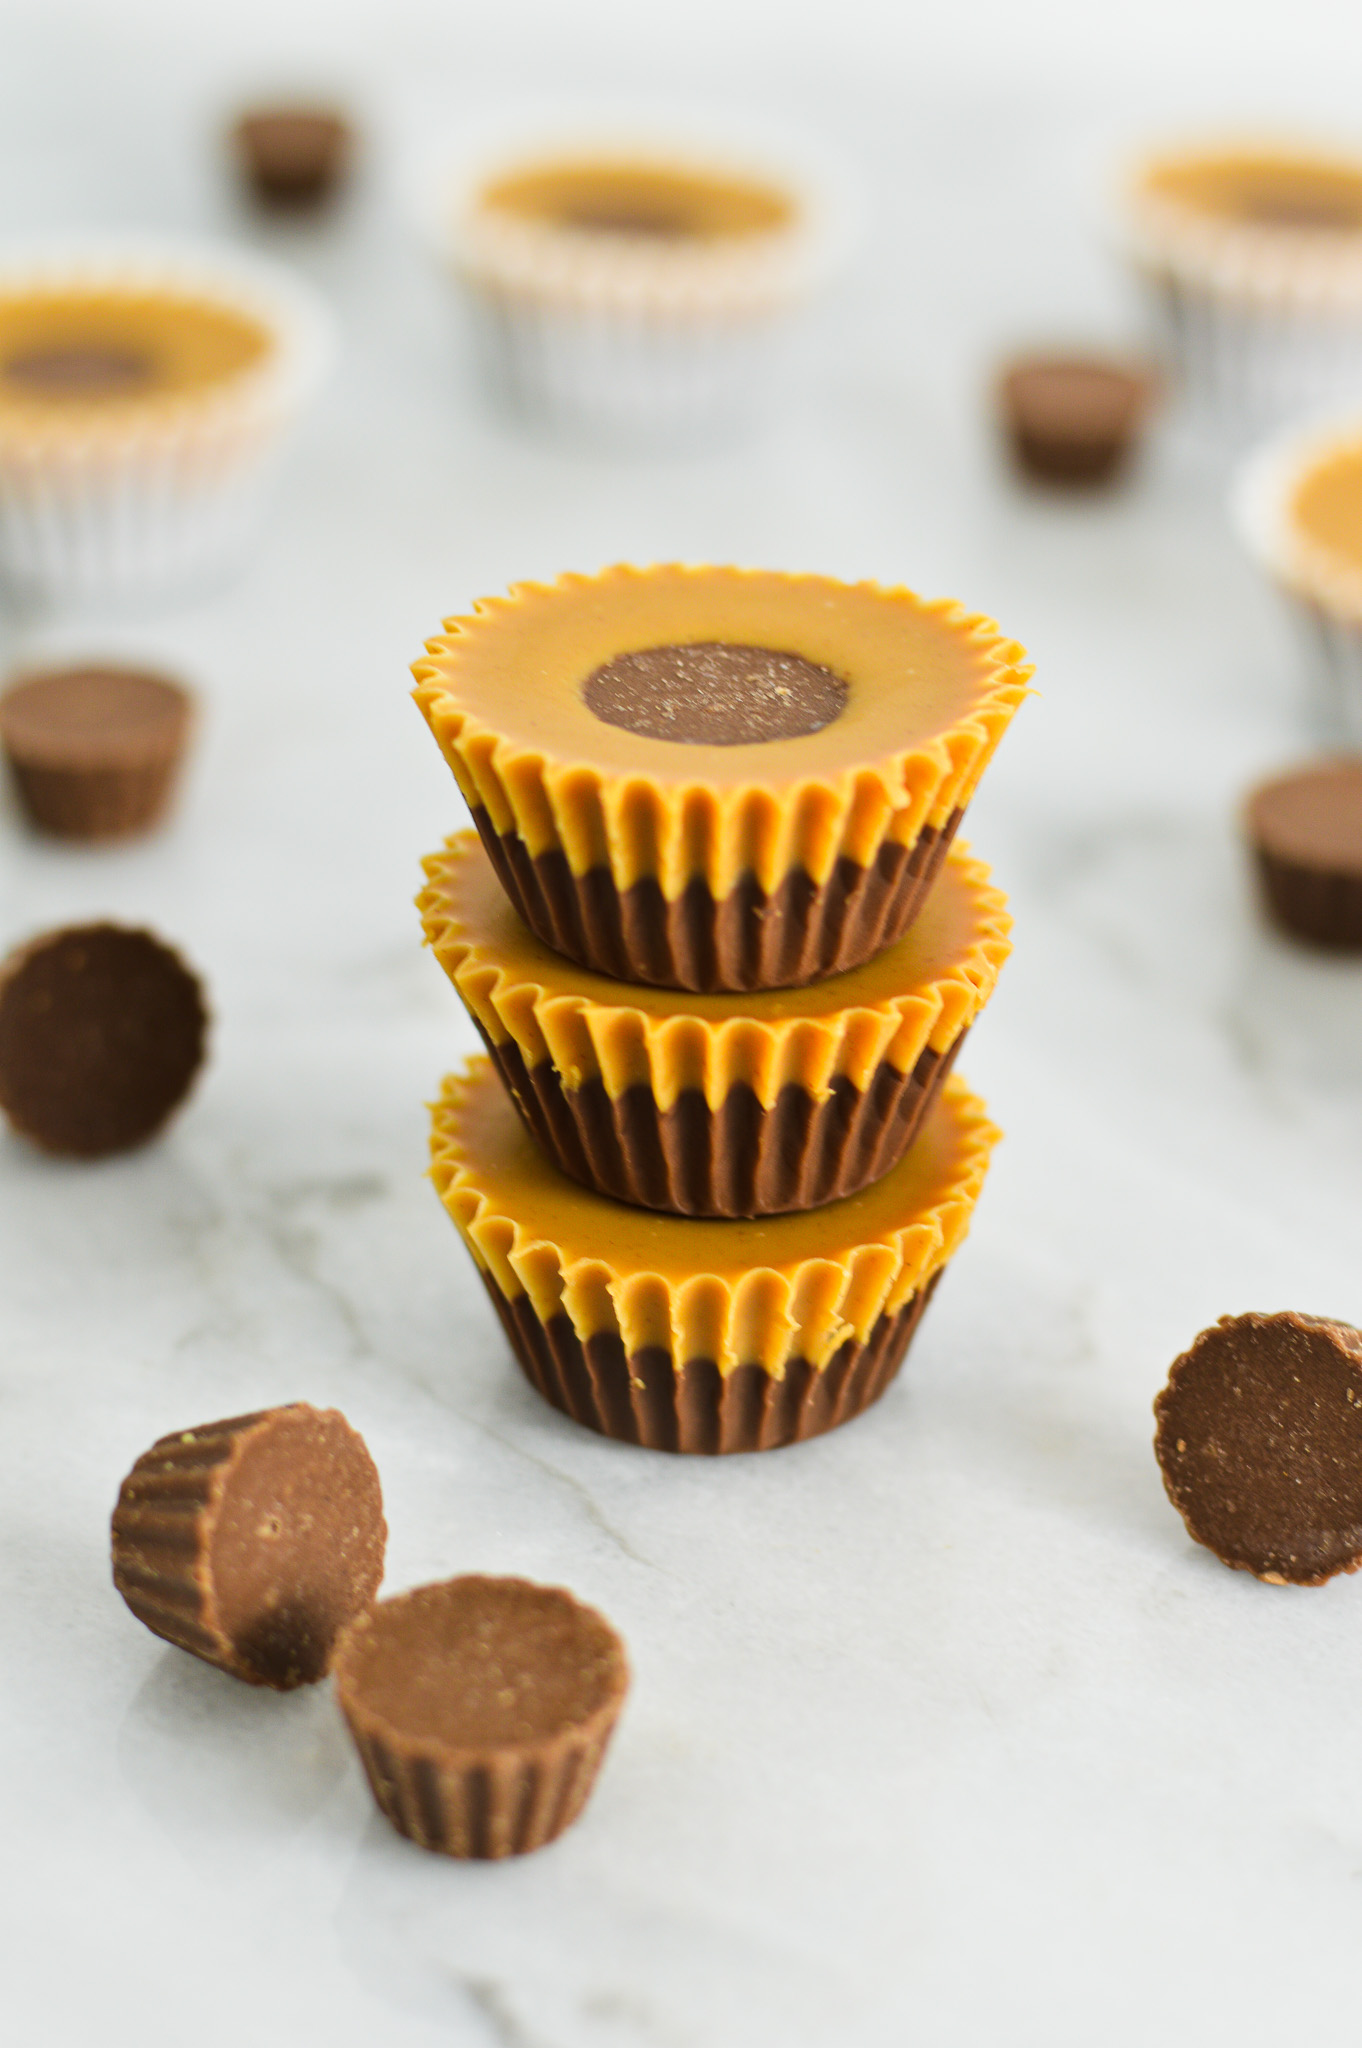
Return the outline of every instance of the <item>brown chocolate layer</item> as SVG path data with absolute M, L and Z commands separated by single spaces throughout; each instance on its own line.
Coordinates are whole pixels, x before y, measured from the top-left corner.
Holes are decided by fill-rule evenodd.
M 219 1421 L 163 1437 L 139 1458 L 121 1485 L 111 1529 L 114 1583 L 131 1610 L 154 1634 L 250 1683 L 285 1690 L 323 1677 L 338 1630 L 373 1599 L 381 1579 L 386 1538 L 379 1478 L 363 1441 L 339 1413 L 297 1404 Z
M 400 1832 L 430 1850 L 464 1858 L 493 1859 L 532 1851 L 558 1836 L 580 1812 L 593 1784 L 625 1696 L 629 1675 L 623 1644 L 606 1619 L 564 1591 L 519 1580 L 472 1576 L 422 1588 L 381 1603 L 345 1633 L 335 1663 L 336 1692 L 379 1808 Z
M 1053 485 L 1096 486 L 1112 481 L 1126 466 L 1150 399 L 1150 378 L 1124 365 L 1095 358 L 1058 356 L 1031 358 L 1013 365 L 1002 378 L 1000 392 L 1004 425 L 1017 466 L 1028 476 Z
M 232 137 L 242 172 L 256 200 L 266 206 L 281 209 L 316 208 L 331 198 L 344 178 L 353 139 L 349 122 L 333 109 L 282 106 L 252 110 L 238 119 Z
M 749 1217 L 809 1209 L 853 1193 L 888 1172 L 905 1153 L 959 1052 L 963 1031 L 944 1055 L 926 1048 L 909 1075 L 881 1061 L 866 1092 L 839 1075 L 821 1103 L 800 1086 L 788 1084 L 768 1110 L 751 1087 L 734 1087 L 716 1112 L 699 1089 L 684 1089 L 670 1110 L 661 1111 L 651 1089 L 641 1083 L 613 1100 L 598 1077 L 576 1090 L 564 1089 L 558 1070 L 548 1061 L 529 1068 L 513 1039 L 487 1048 L 524 1122 L 549 1157 L 570 1176 L 598 1192 L 628 1204 L 687 1216 Z
M 24 806 L 35 826 L 56 836 L 79 840 L 114 839 L 145 831 L 159 821 L 170 797 L 192 720 L 192 700 L 188 692 L 167 678 L 147 672 L 107 667 L 89 667 L 47 672 L 22 679 L 0 699 L 0 738 Z
M 940 869 L 963 812 L 956 810 L 941 829 L 926 826 L 911 849 L 886 841 L 871 869 L 842 858 L 826 884 L 816 884 L 804 870 L 794 871 L 769 898 L 752 874 L 718 904 L 704 881 L 696 878 L 676 902 L 668 902 L 655 878 L 640 880 L 622 893 L 604 866 L 577 878 L 559 849 L 531 858 L 519 834 L 498 835 L 488 812 L 479 805 L 471 815 L 503 887 L 523 918 L 541 940 L 591 970 L 622 981 L 707 992 L 800 986 L 853 967 L 899 939 L 914 919 Z
M 1157 1423 L 1155 1448 L 1167 1491 L 1192 1536 L 1230 1565 L 1273 1583 L 1315 1585 L 1362 1565 L 1362 1333 L 1350 1325 L 1289 1311 L 1228 1317 L 1200 1333 L 1189 1350 L 1176 1360 L 1154 1406 Z
M 582 1342 L 565 1314 L 541 1323 L 526 1294 L 509 1303 L 485 1271 L 479 1269 L 518 1361 L 538 1393 L 572 1419 L 608 1437 L 652 1449 L 710 1455 L 775 1448 L 822 1434 L 853 1418 L 875 1402 L 893 1381 L 944 1267 L 893 1315 L 881 1315 L 865 1342 L 849 1337 L 820 1370 L 801 1357 L 788 1361 L 779 1380 L 755 1364 L 744 1364 L 724 1376 L 712 1359 L 690 1359 L 677 1371 L 668 1352 L 654 1345 L 627 1356 L 619 1336 L 605 1333 Z

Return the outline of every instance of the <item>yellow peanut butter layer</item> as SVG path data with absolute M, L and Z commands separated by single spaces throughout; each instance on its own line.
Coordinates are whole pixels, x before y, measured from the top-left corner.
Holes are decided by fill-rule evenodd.
M 590 232 L 709 241 L 766 234 L 786 228 L 795 214 L 791 198 L 771 184 L 750 178 L 625 157 L 579 155 L 524 166 L 489 180 L 478 195 L 481 206 L 555 227 Z
M 447 1081 L 433 1112 L 431 1178 L 475 1260 L 509 1302 L 525 1294 L 541 1324 L 565 1314 L 582 1343 L 602 1334 L 619 1336 L 627 1356 L 660 1345 L 679 1368 L 691 1359 L 711 1358 L 724 1373 L 754 1363 L 780 1378 L 787 1360 L 802 1357 L 820 1369 L 849 1337 L 865 1342 L 880 1317 L 895 1313 L 946 1264 L 964 1238 L 998 1133 L 981 1102 L 960 1079 L 951 1076 L 913 1146 L 885 1177 L 860 1192 L 812 1211 L 748 1220 L 696 1220 L 629 1208 L 579 1186 L 547 1161 L 528 1135 L 487 1059 L 479 1056 Z
M 598 1078 L 613 1100 L 642 1083 L 665 1113 L 685 1089 L 699 1089 L 715 1111 L 733 1088 L 745 1083 L 768 1109 L 790 1083 L 822 1101 L 839 1075 L 865 1093 L 881 1063 L 910 1074 L 925 1049 L 946 1053 L 987 1002 L 1010 947 L 1006 898 L 990 884 L 988 867 L 955 846 L 921 913 L 905 937 L 860 967 L 800 989 L 736 994 L 701 994 L 622 984 L 572 963 L 537 940 L 511 907 L 474 832 L 452 836 L 442 853 L 425 861 L 428 884 L 417 899 L 426 939 L 491 1044 L 514 1041 L 529 1069 L 549 1062 L 570 1091 Z
M 415 696 L 470 806 L 485 812 L 498 835 L 517 835 L 532 857 L 561 851 L 575 877 L 606 867 L 621 891 L 652 877 L 671 903 L 702 877 L 718 902 L 749 872 L 769 894 L 797 868 L 824 884 L 842 856 L 869 868 L 886 840 L 912 847 L 925 825 L 943 826 L 967 801 L 1027 688 L 1032 671 L 1023 649 L 989 621 L 947 601 L 927 602 L 906 590 L 770 572 L 670 565 L 564 576 L 552 585 L 525 584 L 448 622 L 415 669 Z M 588 708 L 583 691 L 593 675 L 622 656 L 641 650 L 714 645 L 784 652 L 828 671 L 844 687 L 842 708 L 815 732 L 743 744 L 698 744 L 650 736 L 607 721 Z
M 0 293 L 0 419 L 20 421 L 60 417 L 85 422 L 182 399 L 225 385 L 262 364 L 272 344 L 266 328 L 241 310 L 206 299 L 140 287 L 73 289 L 35 286 Z
M 1269 230 L 1362 234 L 1362 160 L 1282 150 L 1242 148 L 1172 153 L 1151 159 L 1144 167 L 1136 187 L 1144 196 L 1209 220 Z
M 1354 581 L 1362 576 L 1362 432 L 1318 452 L 1300 472 L 1287 501 L 1287 517 L 1293 538 L 1326 574 L 1330 566 Z

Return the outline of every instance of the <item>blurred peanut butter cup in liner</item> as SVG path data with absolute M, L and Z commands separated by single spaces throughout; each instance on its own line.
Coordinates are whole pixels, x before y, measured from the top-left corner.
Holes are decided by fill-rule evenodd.
M 1128 170 L 1119 193 L 1119 231 L 1127 256 L 1144 283 L 1172 377 L 1199 410 L 1238 436 L 1271 427 L 1362 388 L 1362 156 L 1270 141 L 1238 139 L 1173 147 L 1146 155 Z
M 428 240 L 461 287 L 486 385 L 509 410 L 545 428 L 607 442 L 682 445 L 740 431 L 772 411 L 790 382 L 801 317 L 835 272 L 848 238 L 849 213 L 843 175 L 809 151 L 757 146 L 748 137 L 667 136 L 664 124 L 641 137 L 636 120 L 625 133 L 609 126 L 529 129 L 476 139 L 420 172 L 419 208 Z
M 1240 466 L 1231 495 L 1232 520 L 1247 551 L 1283 596 L 1295 628 L 1311 690 L 1313 719 L 1319 739 L 1326 745 L 1362 751 L 1362 409 L 1350 414 L 1308 422 L 1262 444 Z
M 965 1236 L 996 1137 L 981 1101 L 954 1075 L 947 1081 L 909 1152 L 873 1185 L 820 1209 L 751 1220 L 707 1220 L 634 1210 L 581 1187 L 550 1163 L 527 1132 L 490 1062 L 480 1057 L 449 1079 L 433 1112 L 431 1176 L 479 1271 L 522 1369 L 541 1395 L 573 1419 L 609 1437 L 662 1450 L 708 1453 L 766 1449 L 821 1434 L 865 1410 L 893 1380 L 935 1284 Z
M 310 289 L 279 266 L 212 244 L 112 237 L 97 240 L 24 244 L 0 249 L 0 579 L 28 601 L 144 607 L 184 594 L 236 567 L 258 529 L 280 452 L 293 423 L 318 384 L 330 354 L 330 319 Z
M 449 622 L 414 668 L 416 699 L 456 777 L 504 889 L 541 941 L 595 972 L 624 981 L 707 992 L 800 986 L 856 966 L 903 936 L 923 904 L 968 802 L 1033 673 L 1022 648 L 987 619 L 907 591 L 810 576 L 668 565 L 521 586 Z
M 1264 907 L 1273 924 L 1287 937 L 1333 952 L 1362 953 L 1362 757 L 1331 757 L 1295 767 L 1259 784 L 1247 797 L 1244 826 L 1255 862 Z
M 194 703 L 188 691 L 170 678 L 144 670 L 94 664 L 35 672 L 17 677 L 0 697 L 0 739 L 25 811 L 36 828 L 57 837 L 83 841 L 122 839 L 152 829 L 165 814 L 177 779 L 192 721 Z
M 243 109 L 230 128 L 229 141 L 242 182 L 254 200 L 265 209 L 286 213 L 313 213 L 334 201 L 345 182 L 355 139 L 350 121 L 338 107 L 303 101 L 276 101 Z
M 348 1627 L 335 1654 L 335 1690 L 378 1807 L 397 1830 L 423 1848 L 465 1859 L 498 1859 L 537 1850 L 556 1838 L 577 1818 L 590 1795 L 630 1682 L 624 1644 L 605 1618 L 565 1590 L 511 1578 L 471 1575 L 421 1587 L 380 1602 Z
M 988 870 L 956 844 L 910 933 L 866 964 L 797 992 L 697 995 L 622 985 L 576 966 L 540 942 L 511 908 L 474 833 L 463 833 L 426 864 L 428 883 L 418 900 L 427 940 L 470 1011 L 511 1098 L 540 1147 L 572 1178 L 620 1201 L 689 1216 L 737 1217 L 806 1209 L 853 1193 L 891 1169 L 912 1142 L 1011 949 L 1005 899 L 989 882 Z

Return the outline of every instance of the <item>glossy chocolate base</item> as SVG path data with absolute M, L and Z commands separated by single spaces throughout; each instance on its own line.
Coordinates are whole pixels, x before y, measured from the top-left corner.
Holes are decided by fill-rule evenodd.
M 695 1217 L 739 1218 L 803 1211 L 852 1194 L 890 1171 L 910 1145 L 952 1066 L 966 1034 L 962 1031 L 944 1055 L 926 1048 L 909 1075 L 881 1062 L 866 1092 L 839 1076 L 822 1103 L 796 1084 L 787 1085 L 769 1110 L 750 1087 L 734 1088 L 715 1112 L 700 1089 L 683 1090 L 671 1110 L 662 1112 L 649 1086 L 639 1084 L 613 1100 L 599 1079 L 569 1091 L 550 1062 L 528 1068 L 514 1040 L 487 1048 L 527 1128 L 547 1155 L 572 1178 L 601 1194 L 634 1206 Z
M 522 1368 L 540 1395 L 574 1420 L 610 1438 L 659 1450 L 707 1455 L 766 1450 L 820 1435 L 855 1417 L 877 1400 L 894 1379 L 943 1268 L 893 1316 L 880 1316 L 866 1342 L 848 1338 L 820 1371 L 802 1357 L 788 1361 L 781 1380 L 752 1363 L 722 1375 L 713 1359 L 690 1359 L 678 1372 L 663 1347 L 648 1347 L 627 1357 L 618 1335 L 600 1335 L 583 1344 L 565 1314 L 542 1324 L 524 1293 L 509 1304 L 485 1272 L 482 1276 Z
M 956 811 L 941 829 L 926 826 L 911 849 L 886 841 L 871 868 L 843 858 L 826 884 L 815 884 L 803 870 L 792 871 L 769 898 L 751 874 L 718 904 L 703 881 L 696 878 L 676 902 L 667 901 L 657 880 L 648 877 L 621 893 L 606 867 L 575 877 L 560 850 L 531 858 L 519 834 L 499 835 L 485 809 L 478 807 L 471 814 L 503 887 L 525 921 L 543 942 L 589 969 L 618 980 L 699 992 L 740 991 L 800 986 L 852 968 L 898 940 L 907 931 L 936 878 L 963 813 Z
M 1254 848 L 1265 903 L 1273 923 L 1287 936 L 1330 951 L 1362 953 L 1362 876 L 1350 872 L 1312 867 L 1285 860 L 1259 846 Z

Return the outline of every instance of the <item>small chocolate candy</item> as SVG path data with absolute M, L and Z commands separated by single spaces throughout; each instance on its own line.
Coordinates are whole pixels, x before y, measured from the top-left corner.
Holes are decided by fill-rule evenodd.
M 1153 393 L 1150 376 L 1121 362 L 1090 356 L 1040 355 L 1017 360 L 1001 374 L 998 391 L 1003 427 L 1016 464 L 1025 476 L 1050 484 L 1080 487 L 1098 486 L 1115 480 L 1129 459 Z
M 112 1520 L 113 1581 L 132 1611 L 153 1633 L 249 1683 L 285 1691 L 324 1677 L 340 1630 L 372 1602 L 381 1581 L 387 1533 L 378 1474 L 363 1440 L 340 1413 L 299 1403 L 212 1423 L 164 1437 L 139 1458 L 123 1482 Z
M 1273 922 L 1287 935 L 1326 948 L 1342 951 L 1362 951 L 1362 758 L 1338 757 L 1303 766 L 1259 785 L 1248 797 L 1245 826 L 1256 861 L 1265 906 Z
M 849 694 L 847 683 L 826 667 L 791 652 L 715 641 L 651 647 L 620 655 L 593 672 L 581 691 L 587 708 L 604 722 L 648 737 L 689 744 L 734 745 L 768 742 L 820 731 L 841 715 Z
M 629 1676 L 624 1646 L 607 1620 L 566 1591 L 517 1579 L 471 1576 L 428 1585 L 380 1603 L 345 1631 L 333 1661 L 336 1693 L 379 1807 L 398 1831 L 427 1848 L 462 1858 L 499 1858 L 536 1849 L 556 1837 L 576 1818 L 586 1801 L 625 1697 Z
M 354 137 L 349 123 L 339 110 L 328 107 L 280 104 L 251 109 L 241 115 L 232 131 L 232 140 L 243 175 L 257 202 L 281 210 L 317 208 L 335 195 L 347 170 Z
M 163 816 L 181 762 L 191 722 L 192 698 L 179 684 L 153 673 L 104 665 L 43 672 L 22 678 L 0 698 L 0 737 L 21 799 L 35 827 L 63 838 L 88 841 L 121 838 L 146 831 Z
M 33 939 L 0 964 L 0 1107 L 18 1132 L 49 1151 L 91 1159 L 137 1146 L 157 1132 L 186 1096 L 203 1058 L 207 1016 L 199 981 L 178 955 L 148 932 L 107 924 L 62 929 Z
M 1317 1585 L 1362 1563 L 1362 1332 L 1345 1323 L 1284 1312 L 1227 1317 L 1203 1332 L 1171 1368 L 1168 1382 L 1155 1401 L 1155 1448 L 1167 1491 L 1194 1539 L 1212 1550 L 1226 1563 L 1275 1584 Z

